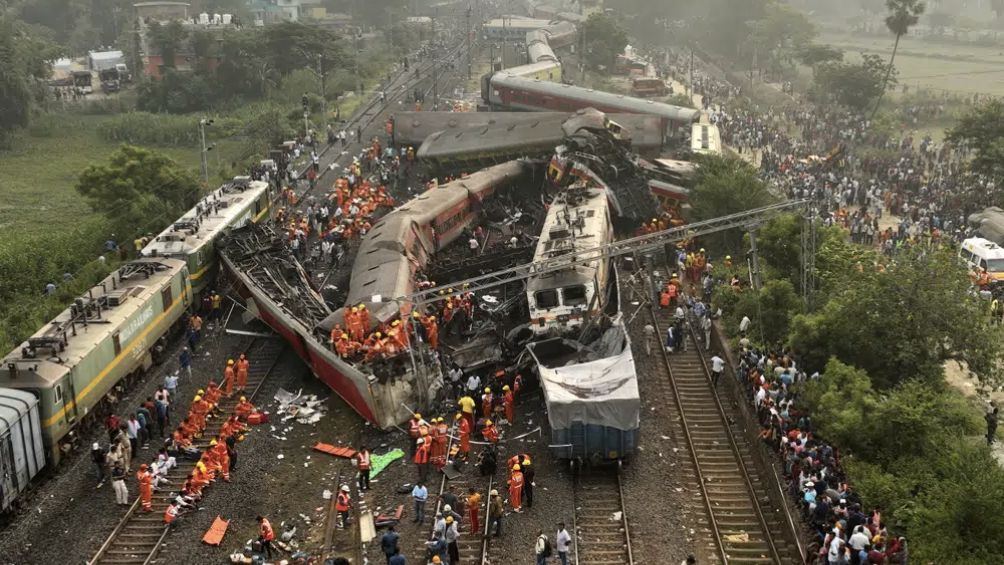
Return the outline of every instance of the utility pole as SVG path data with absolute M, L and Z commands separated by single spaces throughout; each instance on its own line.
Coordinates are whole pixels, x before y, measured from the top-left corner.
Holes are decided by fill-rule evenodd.
M 695 93 L 694 86 L 694 51 L 692 47 L 690 50 L 690 59 L 689 74 L 688 85 L 689 91 L 688 96 L 693 97 Z
M 466 35 L 465 40 L 466 44 L 467 66 L 467 77 L 469 81 L 472 77 L 471 42 L 471 20 L 472 10 L 469 5 L 466 11 Z
M 200 147 L 200 157 L 203 180 L 206 186 L 209 187 L 208 159 L 207 154 L 209 150 L 207 147 L 205 130 L 206 126 L 212 125 L 213 120 L 203 118 L 199 120 L 199 130 L 201 146 Z

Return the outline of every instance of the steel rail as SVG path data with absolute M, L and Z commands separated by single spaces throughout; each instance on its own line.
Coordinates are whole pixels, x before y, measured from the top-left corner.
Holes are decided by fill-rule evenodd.
M 123 531 L 137 515 L 141 499 L 137 496 L 127 512 L 119 521 L 115 528 L 92 558 L 88 561 L 88 565 L 97 565 L 107 560 L 107 553 L 121 535 Z M 275 354 L 267 368 L 250 393 L 244 395 L 252 399 L 256 397 L 262 386 L 267 380 L 281 356 L 284 347 L 280 347 Z M 170 525 L 164 525 L 158 538 L 141 563 L 145 565 L 149 565 L 157 556 L 170 529 Z M 128 562 L 138 563 L 143 553 L 140 549 L 135 552 L 136 559 L 124 558 Z M 256 337 L 243 352 L 249 354 L 260 339 Z

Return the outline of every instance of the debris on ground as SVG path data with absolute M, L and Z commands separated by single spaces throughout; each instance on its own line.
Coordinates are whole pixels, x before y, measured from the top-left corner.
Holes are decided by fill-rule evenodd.
M 274 398 L 278 403 L 277 415 L 281 422 L 285 423 L 295 419 L 297 423 L 314 425 L 323 418 L 327 410 L 326 399 L 318 399 L 317 395 L 310 394 L 304 395 L 301 389 L 294 394 L 281 388 L 275 393 Z

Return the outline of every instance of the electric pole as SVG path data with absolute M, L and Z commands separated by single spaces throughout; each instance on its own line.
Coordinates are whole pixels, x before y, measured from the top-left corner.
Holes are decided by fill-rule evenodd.
M 471 20 L 472 10 L 470 6 L 468 6 L 466 12 L 466 37 L 465 39 L 466 43 L 467 65 L 467 77 L 469 81 L 472 75 L 471 44 Z
M 199 120 L 199 130 L 201 146 L 200 147 L 200 158 L 203 180 L 206 186 L 209 187 L 208 158 L 207 154 L 209 150 L 207 147 L 205 130 L 206 126 L 212 125 L 213 120 L 203 118 Z

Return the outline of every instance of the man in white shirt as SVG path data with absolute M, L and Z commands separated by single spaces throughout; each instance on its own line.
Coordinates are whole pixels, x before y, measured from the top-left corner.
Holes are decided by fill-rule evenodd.
M 724 360 L 716 353 L 711 359 L 711 363 L 713 387 L 717 388 L 718 382 L 720 377 L 724 370 Z
M 559 523 L 555 541 L 558 557 L 563 565 L 568 565 L 568 554 L 572 540 L 570 535 L 565 528 L 565 523 Z
M 739 327 L 740 332 L 744 333 L 748 332 L 749 328 L 751 325 L 751 321 L 748 316 L 744 316 L 741 321 Z

